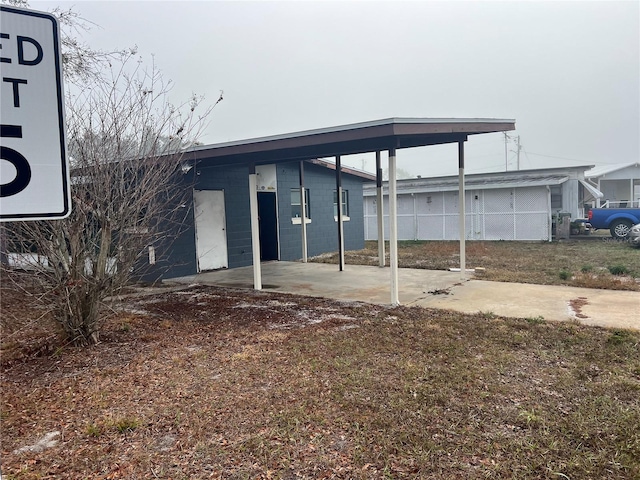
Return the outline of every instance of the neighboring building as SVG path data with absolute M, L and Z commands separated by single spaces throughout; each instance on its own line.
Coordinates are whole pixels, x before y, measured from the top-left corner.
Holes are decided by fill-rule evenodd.
M 165 259 L 162 277 L 167 278 L 189 275 L 208 270 L 249 266 L 253 262 L 247 166 L 196 167 L 193 197 L 193 211 L 187 219 L 188 228 L 173 242 L 170 256 Z M 302 248 L 299 161 L 256 166 L 261 261 L 278 260 L 292 261 L 302 259 Z M 338 250 L 335 164 L 321 160 L 304 161 L 307 221 L 307 247 L 309 257 Z M 375 176 L 342 166 L 343 212 L 345 249 L 360 249 L 364 247 L 363 199 L 362 188 L 363 182 L 375 180 Z
M 640 162 L 631 163 L 597 166 L 585 172 L 585 176 L 590 183 L 603 193 L 603 198 L 594 200 L 590 206 L 601 207 L 611 206 L 614 207 L 623 207 L 630 206 L 640 207 Z
M 572 219 L 586 217 L 582 206 L 586 200 L 599 195 L 598 190 L 585 182 L 584 172 L 590 166 L 581 166 L 465 175 L 466 240 L 551 240 L 554 216 L 560 213 L 569 213 Z M 458 208 L 458 176 L 445 177 L 408 179 L 397 181 L 398 203 L 398 238 L 402 240 L 455 240 L 459 239 Z M 367 184 L 364 189 L 365 203 L 365 240 L 377 240 L 376 199 L 376 189 L 374 184 Z M 387 216 L 387 182 L 385 182 L 385 239 L 388 235 Z

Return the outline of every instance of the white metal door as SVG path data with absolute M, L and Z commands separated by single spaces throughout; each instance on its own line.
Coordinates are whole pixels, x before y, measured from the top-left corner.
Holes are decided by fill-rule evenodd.
M 228 267 L 224 191 L 212 190 L 194 190 L 194 206 L 197 262 L 199 271 L 210 270 Z

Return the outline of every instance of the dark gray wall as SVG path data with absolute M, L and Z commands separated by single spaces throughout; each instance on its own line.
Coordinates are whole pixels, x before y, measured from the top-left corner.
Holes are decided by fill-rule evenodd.
M 190 275 L 196 272 L 195 245 L 195 233 L 193 217 L 193 202 L 192 198 L 193 174 L 181 176 L 176 188 L 180 192 L 171 197 L 184 206 L 182 223 L 170 225 L 166 224 L 161 228 L 168 233 L 165 237 L 155 242 L 154 246 L 156 259 L 156 265 L 149 265 L 148 248 L 142 251 L 134 273 L 134 278 L 139 281 L 156 282 L 161 279 Z
M 195 171 L 195 188 L 201 190 L 223 190 L 225 195 L 226 232 L 229 269 L 252 265 L 251 231 L 248 181 L 249 171 L 247 167 L 234 167 L 202 168 Z M 308 225 L 308 255 L 313 256 L 338 250 L 337 227 L 333 214 L 333 192 L 335 188 L 335 172 L 324 167 L 305 164 L 305 183 L 310 195 L 312 223 Z M 291 220 L 291 206 L 290 189 L 299 187 L 298 162 L 277 165 L 277 182 L 280 260 L 289 261 L 300 259 L 302 255 L 301 244 L 301 225 L 292 225 Z M 145 278 L 150 281 L 159 277 L 168 278 L 195 274 L 197 270 L 193 202 L 191 198 L 185 229 L 170 244 L 157 247 L 158 265 Z M 364 248 L 364 227 L 362 179 L 343 173 L 343 188 L 349 191 L 350 221 L 344 223 L 345 248 L 351 250 Z
M 203 190 L 223 190 L 225 195 L 225 209 L 228 262 L 229 268 L 252 265 L 251 235 L 248 178 L 249 172 L 247 167 L 231 168 L 202 168 L 192 171 L 196 176 L 185 188 Z M 171 278 L 197 274 L 197 259 L 193 197 L 190 193 L 185 213 L 185 225 L 181 232 L 169 241 L 156 246 L 157 265 L 151 267 L 147 266 L 141 269 L 145 273 L 139 277 L 146 281 L 156 281 L 160 278 Z M 147 255 L 142 255 L 141 263 L 147 262 Z
M 228 268 L 235 268 L 252 264 L 251 230 L 250 217 L 248 170 L 247 166 L 234 168 L 230 167 L 206 168 L 201 169 L 196 181 L 196 189 L 203 190 L 224 190 L 228 260 Z M 195 239 L 193 249 L 195 257 Z
M 305 188 L 309 190 L 310 213 L 311 223 L 307 225 L 308 255 L 313 256 L 338 250 L 338 229 L 333 212 L 333 193 L 336 187 L 335 172 L 324 167 L 305 163 Z M 286 261 L 299 260 L 302 256 L 301 225 L 291 224 L 291 188 L 299 188 L 299 163 L 292 163 L 278 164 L 277 171 L 278 210 L 280 234 L 280 259 Z M 345 250 L 364 249 L 364 219 L 363 210 L 362 179 L 342 173 L 342 188 L 349 191 L 349 210 L 350 221 L 344 222 Z

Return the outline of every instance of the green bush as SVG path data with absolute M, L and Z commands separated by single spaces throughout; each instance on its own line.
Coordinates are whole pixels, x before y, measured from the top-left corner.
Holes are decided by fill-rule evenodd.
M 560 279 L 565 280 L 566 280 L 570 279 L 571 275 L 571 274 L 569 271 L 563 270 L 559 272 L 559 275 Z
M 629 269 L 626 266 L 622 265 L 616 265 L 612 266 L 608 267 L 609 272 L 613 275 L 624 275 L 629 273 Z

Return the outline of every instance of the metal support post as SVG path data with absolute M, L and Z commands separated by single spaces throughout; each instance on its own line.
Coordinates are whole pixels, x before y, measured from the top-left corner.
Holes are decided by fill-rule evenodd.
M 395 306 L 399 305 L 398 267 L 397 222 L 397 199 L 396 176 L 396 152 L 394 148 L 389 151 L 389 203 L 390 257 L 391 283 L 391 304 Z
M 465 214 L 466 216 L 465 207 L 465 188 L 464 165 L 464 141 L 458 141 L 459 183 L 459 215 L 460 261 L 460 276 L 462 280 L 466 279 L 466 233 Z
M 341 157 L 336 155 L 336 183 L 337 205 L 338 242 L 339 250 L 339 270 L 344 271 L 345 262 L 344 251 L 344 236 L 343 223 L 342 200 L 342 188 L 341 165 Z
M 384 267 L 386 263 L 385 254 L 384 228 L 383 203 L 383 177 L 381 165 L 381 151 L 376 151 L 376 197 L 377 215 L 378 247 L 379 266 Z
M 250 209 L 250 215 L 252 246 L 253 263 L 254 285 L 255 290 L 262 290 L 260 245 L 259 232 L 258 199 L 257 194 L 257 176 L 255 170 L 255 165 L 250 166 L 249 183 Z
M 302 245 L 302 259 L 303 263 L 307 263 L 308 258 L 306 220 L 307 220 L 306 211 L 307 208 L 306 203 L 306 196 L 304 182 L 304 162 L 300 161 L 299 169 L 300 183 L 300 194 L 301 216 Z

